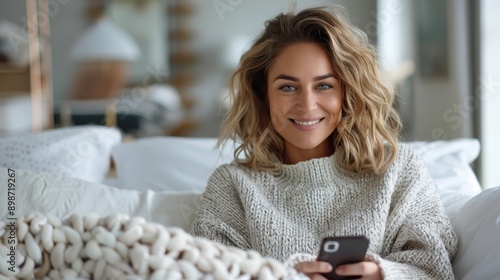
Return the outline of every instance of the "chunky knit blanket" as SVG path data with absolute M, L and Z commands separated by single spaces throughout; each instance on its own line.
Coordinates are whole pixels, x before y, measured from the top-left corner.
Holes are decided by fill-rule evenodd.
M 18 219 L 0 223 L 0 279 L 73 279 L 77 278 L 88 279 L 304 279 L 302 275 L 274 259 L 263 257 L 255 251 L 245 251 L 232 247 L 223 246 L 203 238 L 193 237 L 180 229 L 147 222 L 144 218 L 127 216 L 119 213 L 104 217 L 95 214 L 83 215 L 75 214 L 63 221 L 55 217 L 34 212 Z

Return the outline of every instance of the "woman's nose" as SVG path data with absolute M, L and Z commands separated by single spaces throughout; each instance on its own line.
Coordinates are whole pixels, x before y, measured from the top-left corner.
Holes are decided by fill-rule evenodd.
M 317 102 L 316 97 L 317 97 L 313 91 L 309 89 L 306 89 L 301 92 L 298 97 L 297 102 L 297 110 L 307 112 L 315 110 L 317 107 Z

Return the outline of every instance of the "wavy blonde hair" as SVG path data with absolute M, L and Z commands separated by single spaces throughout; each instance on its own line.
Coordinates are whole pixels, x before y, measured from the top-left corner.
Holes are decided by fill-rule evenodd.
M 238 68 L 230 79 L 230 99 L 232 105 L 224 119 L 218 145 L 219 147 L 230 139 L 238 143 L 234 152 L 235 162 L 253 169 L 280 173 L 284 148 L 283 138 L 273 129 L 267 98 L 267 79 L 269 70 L 279 53 L 286 47 L 292 44 L 302 42 L 314 42 L 320 44 L 328 53 L 335 71 L 341 80 L 343 100 L 341 121 L 331 136 L 332 143 L 345 169 L 361 174 L 371 172 L 378 174 L 386 170 L 397 154 L 398 144 L 398 137 L 401 127 L 399 116 L 393 106 L 394 92 L 392 86 L 383 79 L 378 69 L 374 48 L 369 43 L 365 33 L 351 25 L 345 16 L 345 11 L 341 8 L 318 7 L 304 10 L 295 15 L 294 13 L 281 14 L 265 23 L 265 29 L 242 57 Z

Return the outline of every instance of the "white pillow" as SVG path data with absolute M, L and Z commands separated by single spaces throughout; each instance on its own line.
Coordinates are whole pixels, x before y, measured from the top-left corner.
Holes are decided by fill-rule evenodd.
M 147 221 L 161 224 L 165 226 L 179 227 L 188 232 L 194 220 L 202 193 L 161 192 L 126 190 L 90 182 L 43 172 L 29 171 L 18 169 L 15 172 L 16 183 L 15 200 L 16 205 L 15 216 L 20 217 L 34 211 L 55 216 L 62 219 L 68 218 L 71 214 L 76 213 L 82 215 L 94 213 L 104 216 L 119 212 L 127 215 L 144 217 Z M 8 182 L 8 169 L 0 168 L 0 182 Z M 7 184 L 3 183 L 0 187 L 2 201 L 7 201 Z M 7 221 L 7 207 L 0 207 L 0 221 Z
M 127 189 L 162 191 L 203 191 L 211 174 L 216 167 L 224 163 L 231 162 L 233 158 L 232 147 L 225 148 L 221 151 L 213 149 L 218 139 L 212 138 L 159 137 L 139 139 L 133 142 L 121 144 L 113 148 L 112 153 L 118 175 L 118 186 Z
M 479 154 L 480 146 L 478 139 L 470 139 L 462 138 L 446 141 L 420 142 L 408 142 L 408 144 L 420 153 L 435 183 L 444 207 L 451 221 L 455 219 L 458 212 L 463 205 L 471 198 L 482 191 L 476 176 L 469 164 L 473 162 Z
M 119 144 L 121 140 L 121 134 L 118 129 L 101 126 L 76 126 L 72 127 L 49 130 L 38 133 L 31 133 L 18 136 L 13 136 L 0 138 L 0 167 L 41 171 L 49 172 L 66 176 L 94 182 L 99 182 L 104 179 L 109 170 L 110 162 L 111 148 L 115 145 Z
M 459 242 L 458 251 L 453 261 L 453 268 L 457 279 L 469 280 L 482 279 L 499 279 L 500 273 L 500 186 L 486 190 L 469 200 L 458 212 L 456 218 L 452 223 L 454 229 L 457 234 Z
M 408 142 L 409 145 L 422 155 L 422 157 L 427 166 L 431 176 L 435 182 L 439 192 L 443 195 L 449 192 L 459 192 L 465 195 L 473 196 L 481 192 L 481 187 L 475 174 L 469 164 L 473 162 L 478 157 L 480 149 L 480 142 L 476 139 L 461 138 L 447 141 L 419 142 Z
M 233 160 L 233 148 L 231 144 L 225 146 L 221 154 L 214 148 L 217 138 L 156 137 L 138 140 L 134 142 L 121 144 L 115 147 L 112 152 L 117 169 L 118 177 L 118 186 L 128 189 L 148 190 L 202 191 L 205 187 L 211 172 L 219 165 Z M 477 179 L 469 164 L 479 155 L 479 142 L 475 139 L 458 139 L 449 141 L 421 142 L 411 142 L 407 143 L 421 154 L 443 198 L 450 193 L 460 192 L 465 196 L 470 197 L 482 191 Z M 456 211 L 458 204 L 454 203 L 454 207 L 449 211 Z M 454 202 L 449 199 L 443 199 L 447 202 Z M 444 207 L 449 208 L 447 203 Z

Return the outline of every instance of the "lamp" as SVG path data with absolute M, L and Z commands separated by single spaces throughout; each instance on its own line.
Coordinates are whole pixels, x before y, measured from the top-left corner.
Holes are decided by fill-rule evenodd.
M 140 55 L 140 50 L 136 43 L 131 36 L 107 19 L 106 18 L 102 18 L 95 23 L 84 33 L 77 40 L 71 52 L 71 57 L 76 61 L 80 62 L 101 60 L 135 61 Z
M 119 93 L 125 82 L 128 70 L 128 63 L 137 59 L 140 55 L 140 50 L 136 43 L 131 36 L 107 19 L 105 18 L 100 18 L 86 31 L 78 38 L 70 54 L 73 60 L 80 63 L 80 68 L 75 80 L 72 91 L 71 99 L 102 99 L 114 97 Z

